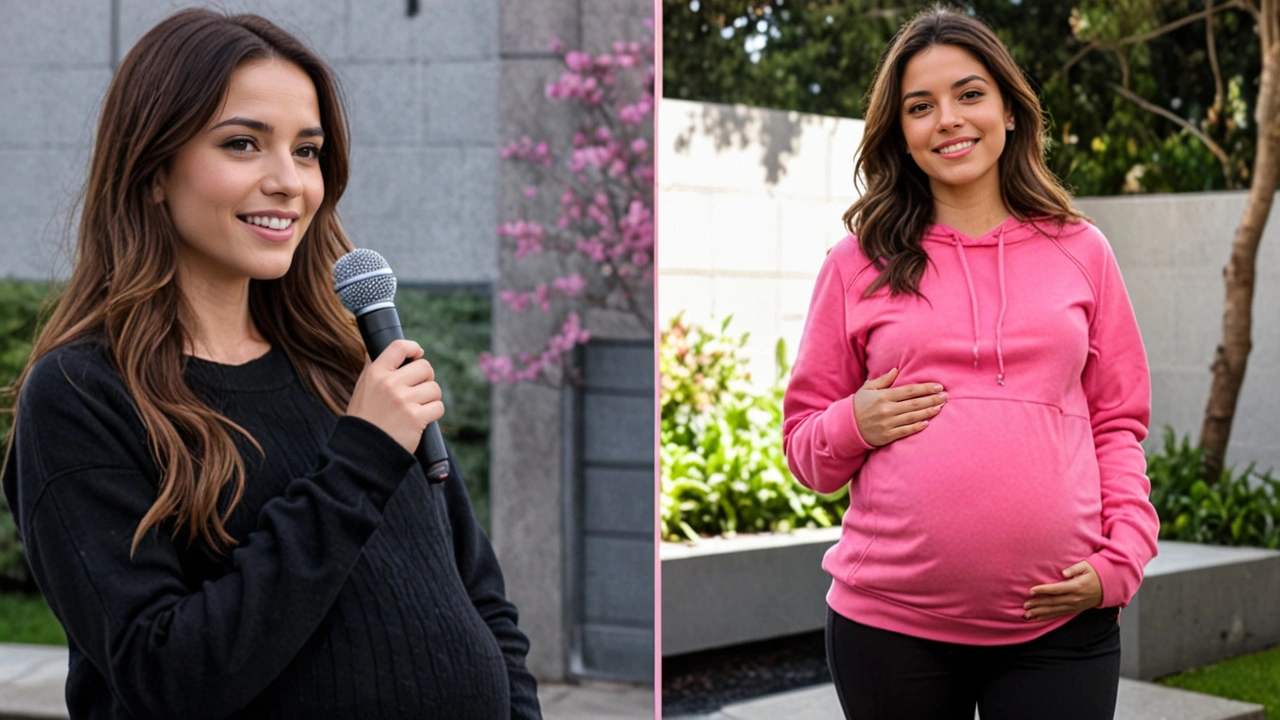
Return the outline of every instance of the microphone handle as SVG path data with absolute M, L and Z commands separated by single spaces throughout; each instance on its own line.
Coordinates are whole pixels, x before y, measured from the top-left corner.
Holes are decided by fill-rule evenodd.
M 357 323 L 367 350 L 371 358 L 376 358 L 395 340 L 405 338 L 395 306 L 387 306 L 357 316 Z M 449 472 L 448 454 L 437 422 L 432 422 L 426 427 L 421 441 L 414 454 L 419 461 L 429 482 L 440 483 L 447 479 Z

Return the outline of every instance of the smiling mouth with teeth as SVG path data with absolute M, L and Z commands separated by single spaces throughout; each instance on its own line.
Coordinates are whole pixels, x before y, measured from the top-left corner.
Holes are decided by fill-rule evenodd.
M 293 219 L 273 217 L 251 216 L 240 216 L 241 221 L 274 230 L 281 230 L 289 228 L 293 224 Z
M 934 151 L 940 154 L 947 154 L 966 149 L 976 144 L 977 140 L 969 140 L 940 148 Z

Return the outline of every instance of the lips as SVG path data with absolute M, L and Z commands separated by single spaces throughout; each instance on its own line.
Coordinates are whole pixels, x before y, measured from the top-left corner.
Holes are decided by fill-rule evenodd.
M 240 216 L 239 218 L 249 229 L 262 238 L 271 242 L 281 243 L 289 241 L 294 235 L 295 220 L 291 218 L 267 218 L 265 226 L 263 216 L 259 215 L 252 216 Z
M 939 147 L 935 148 L 933 152 L 944 155 L 951 155 L 968 149 L 977 144 L 978 140 L 975 138 L 962 138 Z

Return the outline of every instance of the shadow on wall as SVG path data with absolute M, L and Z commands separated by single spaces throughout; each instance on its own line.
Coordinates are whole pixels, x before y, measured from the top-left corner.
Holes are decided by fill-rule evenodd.
M 823 117 L 798 113 L 762 112 L 755 108 L 739 105 L 717 105 L 701 103 L 700 117 L 690 116 L 690 124 L 677 134 L 674 148 L 677 153 L 686 153 L 696 134 L 714 139 L 717 152 L 736 146 L 737 150 L 746 150 L 754 144 L 762 149 L 761 165 L 766 171 L 766 184 L 776 185 L 786 173 L 786 159 L 795 155 L 804 123 L 817 124 Z

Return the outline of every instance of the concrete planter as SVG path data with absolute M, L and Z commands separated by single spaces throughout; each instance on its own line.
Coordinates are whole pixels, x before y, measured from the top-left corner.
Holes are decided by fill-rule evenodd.
M 1122 648 L 1122 676 L 1144 680 L 1156 678 L 1280 644 L 1280 614 L 1277 610 L 1277 600 L 1280 596 L 1280 552 L 1254 548 L 1229 548 L 1163 540 L 1159 545 L 1159 555 L 1147 567 L 1143 585 L 1131 604 L 1121 612 Z
M 664 543 L 661 549 L 662 577 L 662 653 L 669 656 L 822 629 L 825 621 L 825 596 L 831 580 L 821 568 L 822 554 L 839 538 L 839 528 L 783 534 L 710 539 L 694 545 Z M 1275 610 L 1280 591 L 1280 552 L 1254 548 L 1228 548 L 1162 540 L 1159 555 L 1147 568 L 1142 589 L 1121 615 L 1123 677 L 1147 680 L 1280 644 L 1280 614 Z
M 662 651 L 665 656 L 767 639 L 819 629 L 825 624 L 825 595 L 831 579 L 821 568 L 822 554 L 839 539 L 840 527 L 819 530 L 801 530 L 788 534 L 744 535 L 731 538 L 711 538 L 694 545 L 663 543 L 661 547 L 662 595 Z

